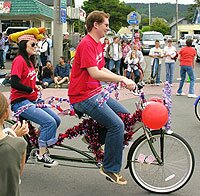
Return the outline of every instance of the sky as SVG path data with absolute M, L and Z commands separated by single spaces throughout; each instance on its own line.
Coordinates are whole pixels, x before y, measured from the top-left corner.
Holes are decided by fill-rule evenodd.
M 167 2 L 174 3 L 175 5 L 176 1 L 177 0 L 124 0 L 125 3 L 169 3 Z M 178 0 L 178 4 L 192 4 L 195 2 L 192 0 Z M 84 0 L 75 0 L 76 4 L 76 7 L 80 7 L 83 3 Z

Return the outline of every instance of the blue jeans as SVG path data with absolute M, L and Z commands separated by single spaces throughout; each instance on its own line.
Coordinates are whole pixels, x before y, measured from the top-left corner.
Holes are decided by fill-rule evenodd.
M 111 98 L 105 103 L 104 101 L 103 107 L 99 107 L 97 102 L 96 101 L 97 97 L 101 95 L 98 94 L 89 99 L 83 101 L 78 103 L 74 104 L 74 108 L 79 111 L 88 115 L 102 125 L 107 129 L 107 132 L 105 140 L 105 153 L 103 163 L 105 170 L 110 172 L 114 172 L 116 173 L 120 171 L 122 162 L 123 147 L 124 133 L 124 124 L 120 117 L 117 115 L 119 112 L 124 113 L 129 113 L 126 108 L 123 107 L 120 103 L 115 100 Z
M 187 73 L 190 79 L 189 94 L 194 94 L 194 88 L 195 78 L 193 70 L 193 67 L 191 66 L 179 66 L 181 67 L 180 70 L 180 74 L 181 78 L 179 86 L 177 93 L 182 93 L 182 88 L 184 84 L 186 76 L 186 72 Z
M 152 71 L 151 76 L 152 78 L 156 77 L 156 82 L 155 80 L 156 84 L 160 84 L 160 80 L 161 68 L 161 64 L 159 64 L 159 59 L 157 58 L 155 58 L 152 66 Z
M 112 59 L 110 59 L 109 64 L 109 70 L 112 70 L 114 67 L 115 65 L 116 72 L 119 76 L 120 73 L 120 68 L 121 60 L 118 60 L 116 61 Z
M 43 83 L 46 82 L 48 83 L 49 86 L 52 82 L 53 84 L 53 79 L 51 78 L 43 78 L 42 81 Z
M 166 81 L 168 81 L 171 85 L 173 83 L 174 71 L 174 67 L 175 63 L 174 62 L 168 63 L 167 62 L 165 63 L 166 69 Z
M 57 141 L 56 135 L 56 131 L 61 121 L 59 117 L 55 112 L 48 108 L 36 108 L 35 105 L 33 105 L 20 114 L 20 116 L 35 123 L 40 125 L 40 135 L 38 140 L 39 146 L 40 147 L 47 147 L 52 145 L 56 143 Z M 28 100 L 24 100 L 24 101 L 14 104 L 13 103 L 11 107 L 12 111 L 16 112 L 19 108 L 28 104 L 32 104 L 35 103 Z

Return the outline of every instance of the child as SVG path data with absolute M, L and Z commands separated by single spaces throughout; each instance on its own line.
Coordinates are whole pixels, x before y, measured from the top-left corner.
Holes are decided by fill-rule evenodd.
M 9 106 L 7 100 L 4 95 L 0 92 L 0 164 L 0 188 L 1 196 L 18 196 L 20 195 L 19 190 L 20 176 L 22 173 L 23 168 L 25 163 L 25 157 L 26 143 L 24 139 L 19 137 L 15 137 L 7 135 L 4 131 L 3 126 L 4 121 L 8 119 L 9 117 Z M 23 129 L 28 129 L 24 122 L 21 127 L 20 125 L 18 125 L 18 129 L 20 127 L 22 131 L 22 126 L 23 126 Z M 21 132 L 13 132 L 15 136 L 19 133 L 21 136 Z M 23 132 L 26 133 L 28 132 Z
M 133 50 L 130 55 L 129 57 L 128 54 L 125 60 L 125 63 L 129 64 L 128 65 L 126 73 L 126 77 L 129 78 L 133 78 L 133 73 L 134 75 L 135 84 L 136 83 L 138 83 L 140 79 L 140 70 L 139 72 L 140 67 L 139 63 L 139 59 L 137 55 L 135 50 Z

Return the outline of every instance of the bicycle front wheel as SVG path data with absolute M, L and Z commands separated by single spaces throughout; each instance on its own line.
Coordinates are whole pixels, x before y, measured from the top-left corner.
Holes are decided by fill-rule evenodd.
M 200 100 L 200 97 L 198 97 L 195 102 L 194 104 L 195 106 L 195 114 L 198 120 L 200 121 L 200 102 L 199 104 Z
M 147 139 L 145 135 L 142 136 L 135 141 L 131 147 L 129 154 L 129 166 L 130 172 L 134 180 L 143 188 L 151 192 L 158 193 L 170 193 L 176 191 L 184 186 L 188 182 L 192 175 L 194 170 L 194 156 L 191 148 L 187 142 L 183 138 L 178 135 L 174 133 L 172 134 L 162 133 L 161 129 L 156 131 L 152 131 L 152 144 L 159 157 L 161 158 L 162 162 L 161 164 L 158 163 L 151 150 Z

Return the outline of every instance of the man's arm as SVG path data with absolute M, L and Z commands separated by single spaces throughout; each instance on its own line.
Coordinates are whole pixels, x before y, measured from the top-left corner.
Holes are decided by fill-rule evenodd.
M 97 80 L 105 82 L 115 82 L 115 83 L 119 82 L 123 82 L 126 86 L 127 89 L 132 90 L 135 88 L 135 83 L 131 80 L 123 76 L 118 75 L 113 73 L 107 69 L 105 68 L 100 69 L 102 70 L 97 69 L 99 68 L 95 66 L 93 67 L 87 68 L 88 71 L 91 77 Z

